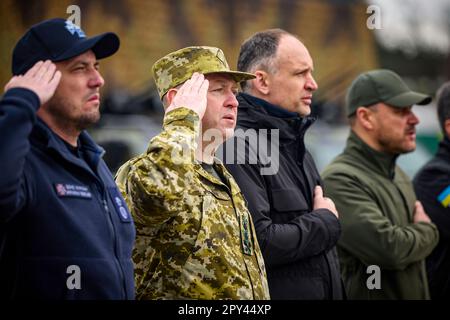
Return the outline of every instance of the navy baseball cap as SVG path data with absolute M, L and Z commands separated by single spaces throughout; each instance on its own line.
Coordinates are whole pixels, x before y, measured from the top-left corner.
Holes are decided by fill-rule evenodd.
M 111 32 L 105 33 L 89 38 L 85 34 L 80 27 L 67 20 L 60 18 L 46 20 L 31 27 L 18 42 L 13 50 L 12 67 L 12 71 L 13 75 L 18 75 L 26 73 L 35 63 L 41 60 L 50 60 L 53 62 L 63 61 L 79 55 L 89 50 L 93 51 L 97 59 L 101 59 L 112 55 L 119 49 L 120 41 L 117 35 Z

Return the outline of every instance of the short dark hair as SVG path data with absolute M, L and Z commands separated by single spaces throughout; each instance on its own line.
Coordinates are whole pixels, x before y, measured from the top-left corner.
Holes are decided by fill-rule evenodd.
M 445 83 L 438 89 L 437 94 L 437 110 L 439 122 L 443 133 L 444 133 L 445 136 L 445 121 L 450 118 L 450 81 L 449 81 Z
M 237 65 L 238 71 L 249 72 L 253 73 L 258 68 L 274 73 L 276 72 L 273 65 L 273 60 L 275 57 L 280 39 L 284 35 L 296 36 L 282 29 L 269 29 L 256 33 L 242 43 L 239 54 Z M 240 84 L 244 90 L 248 85 L 247 81 Z

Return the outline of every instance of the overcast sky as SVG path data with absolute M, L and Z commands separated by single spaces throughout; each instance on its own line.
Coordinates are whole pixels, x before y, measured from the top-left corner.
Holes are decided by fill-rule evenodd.
M 434 51 L 443 54 L 450 52 L 450 0 L 367 0 L 367 4 L 373 4 L 379 6 L 381 15 L 381 29 L 374 31 L 380 43 L 387 48 L 400 49 L 406 53 L 414 56 L 419 51 Z

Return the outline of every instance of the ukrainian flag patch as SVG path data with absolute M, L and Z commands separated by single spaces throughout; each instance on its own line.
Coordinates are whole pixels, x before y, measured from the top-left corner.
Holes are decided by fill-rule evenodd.
M 438 200 L 443 206 L 444 207 L 449 207 L 450 203 L 450 185 L 438 196 Z

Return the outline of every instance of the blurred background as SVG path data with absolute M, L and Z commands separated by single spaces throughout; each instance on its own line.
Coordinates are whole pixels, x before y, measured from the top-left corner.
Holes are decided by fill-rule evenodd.
M 235 68 L 240 44 L 255 32 L 269 28 L 282 28 L 300 37 L 308 48 L 314 60 L 315 70 L 314 75 L 320 87 L 314 95 L 313 112 L 319 119 L 306 136 L 306 141 L 321 170 L 343 149 L 348 132 L 345 116 L 344 99 L 347 87 L 360 72 L 375 68 L 386 68 L 394 70 L 404 78 L 411 88 L 434 96 L 437 88 L 450 78 L 450 0 L 214 0 L 25 0 L 1 0 L 0 6 L 0 82 L 4 86 L 11 76 L 11 56 L 14 45 L 30 25 L 52 17 L 70 18 L 67 8 L 71 5 L 80 6 L 81 27 L 88 36 L 108 31 L 116 32 L 121 39 L 121 48 L 117 54 L 101 62 L 101 71 L 106 81 L 102 94 L 102 118 L 96 127 L 89 130 L 96 141 L 106 149 L 105 159 L 113 172 L 130 157 L 145 150 L 149 139 L 160 131 L 163 112 L 150 72 L 152 64 L 160 57 L 179 48 L 192 45 L 208 45 L 223 48 L 231 68 Z M 411 177 L 433 154 L 441 138 L 434 102 L 430 106 L 414 108 L 421 121 L 418 127 L 418 146 L 415 152 L 400 157 L 399 163 Z

